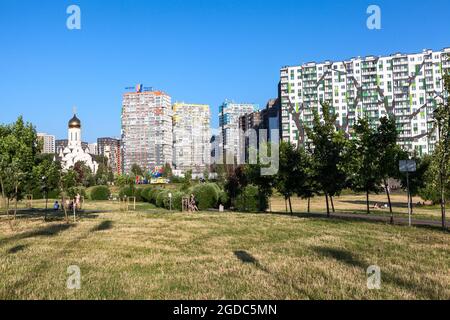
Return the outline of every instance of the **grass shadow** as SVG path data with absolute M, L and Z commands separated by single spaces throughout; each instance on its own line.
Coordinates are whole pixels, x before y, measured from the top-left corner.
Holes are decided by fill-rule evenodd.
M 11 248 L 6 252 L 9 254 L 15 254 L 21 251 L 22 251 L 28 247 L 28 245 L 19 245 L 15 246 Z
M 113 222 L 109 220 L 104 220 L 106 221 L 103 221 L 98 225 L 93 228 L 92 228 L 91 232 L 96 232 L 103 231 L 107 230 L 112 229 L 113 225 Z
M 353 267 L 358 267 L 364 269 L 368 267 L 368 265 L 367 265 L 360 260 L 356 258 L 353 254 L 345 250 L 327 247 L 315 247 L 314 250 L 318 253 L 324 257 L 333 259 Z
M 26 239 L 40 237 L 51 237 L 56 236 L 61 233 L 74 227 L 76 225 L 68 224 L 52 224 L 35 230 L 19 234 L 13 236 L 5 239 L 0 240 L 0 245 L 5 244 L 9 242 L 14 241 Z

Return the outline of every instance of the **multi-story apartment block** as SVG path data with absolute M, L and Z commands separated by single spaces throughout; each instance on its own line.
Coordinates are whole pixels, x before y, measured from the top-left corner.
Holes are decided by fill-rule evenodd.
M 357 58 L 338 62 L 308 63 L 298 66 L 281 68 L 280 86 L 281 104 L 281 131 L 282 139 L 297 144 L 303 144 L 308 140 L 304 127 L 312 125 L 313 110 L 321 111 L 321 103 L 326 102 L 331 106 L 331 110 L 339 115 L 337 126 L 351 138 L 353 125 L 360 117 L 368 117 L 374 125 L 383 116 L 388 114 L 395 117 L 399 134 L 399 144 L 406 150 L 421 153 L 433 152 L 437 134 L 432 129 L 433 112 L 437 106 L 448 93 L 443 92 L 443 73 L 450 70 L 450 47 L 441 51 L 424 50 L 421 54 L 395 54 L 390 56 Z
M 120 139 L 113 138 L 107 137 L 97 138 L 97 146 L 98 154 L 103 156 L 108 159 L 108 164 L 114 173 L 120 174 L 123 172 L 122 167 L 123 162 L 122 143 Z
M 173 141 L 172 132 L 172 114 L 171 97 L 162 91 L 145 91 L 140 84 L 135 92 L 128 92 L 123 95 L 122 118 L 122 137 L 124 157 L 124 171 L 129 173 L 133 164 L 138 164 L 143 170 L 148 171 L 152 169 L 156 166 L 162 166 L 167 163 L 171 164 L 173 155 L 172 145 Z
M 49 154 L 55 154 L 56 150 L 55 139 L 56 139 L 54 135 L 50 135 L 45 133 L 38 133 L 37 136 L 40 141 L 42 141 L 43 146 L 42 147 L 42 153 Z
M 194 174 L 201 174 L 210 164 L 210 140 L 211 136 L 210 121 L 210 109 L 208 105 L 177 103 L 173 105 L 173 162 L 175 169 L 183 171 L 192 170 Z
M 223 151 L 223 155 L 228 165 L 230 161 L 239 163 L 243 163 L 243 144 L 241 143 L 242 137 L 239 130 L 239 120 L 240 116 L 255 112 L 260 108 L 255 104 L 248 104 L 236 103 L 229 101 L 225 101 L 219 108 L 219 125 L 221 130 L 220 145 Z

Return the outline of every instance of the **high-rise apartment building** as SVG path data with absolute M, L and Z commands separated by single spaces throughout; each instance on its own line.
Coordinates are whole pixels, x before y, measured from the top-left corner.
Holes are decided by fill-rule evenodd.
M 113 138 L 107 137 L 97 138 L 97 146 L 98 154 L 103 156 L 108 159 L 108 163 L 113 172 L 119 174 L 123 173 L 122 166 L 123 162 L 122 143 L 120 139 Z
M 437 105 L 448 94 L 443 91 L 443 74 L 450 69 L 450 47 L 441 51 L 425 50 L 421 53 L 411 54 L 394 54 L 390 56 L 357 58 L 336 62 L 326 61 L 322 63 L 311 62 L 302 65 L 282 68 L 280 77 L 282 114 L 281 123 L 282 140 L 303 144 L 308 140 L 304 127 L 312 125 L 313 110 L 321 111 L 321 102 L 327 102 L 338 116 L 338 125 L 351 139 L 353 126 L 360 117 L 368 117 L 374 125 L 381 117 L 388 114 L 396 118 L 399 135 L 399 144 L 406 150 L 419 152 L 419 154 L 432 152 L 437 138 L 437 133 L 432 131 L 432 115 Z
M 243 144 L 241 143 L 242 135 L 239 130 L 239 118 L 243 115 L 255 112 L 259 107 L 255 104 L 248 104 L 236 103 L 229 101 L 225 101 L 219 108 L 219 124 L 221 132 L 220 145 L 223 151 L 223 156 L 228 164 L 232 160 L 237 163 L 241 163 L 244 161 L 243 154 Z
M 124 171 L 129 173 L 133 164 L 138 164 L 144 171 L 148 171 L 152 169 L 156 166 L 162 166 L 167 163 L 171 164 L 173 155 L 172 145 L 173 141 L 172 132 L 172 114 L 171 97 L 162 91 L 145 91 L 140 84 L 135 92 L 128 92 L 123 95 L 122 118 L 122 135 L 124 158 Z
M 210 121 L 210 109 L 208 105 L 191 104 L 181 103 L 177 103 L 173 105 L 173 164 L 177 170 L 185 171 L 192 170 L 194 174 L 201 174 L 210 164 L 210 140 L 211 136 Z
M 55 154 L 56 150 L 55 139 L 56 139 L 54 135 L 50 135 L 45 133 L 37 133 L 37 136 L 40 141 L 42 141 L 43 146 L 42 147 L 42 153 L 49 154 Z

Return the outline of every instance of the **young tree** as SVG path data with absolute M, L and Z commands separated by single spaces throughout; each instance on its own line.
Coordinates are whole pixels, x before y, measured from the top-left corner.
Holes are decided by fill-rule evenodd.
M 380 124 L 377 129 L 376 143 L 378 152 L 378 171 L 383 183 L 387 197 L 391 216 L 391 224 L 394 224 L 394 218 L 390 194 L 390 187 L 388 183 L 390 178 L 399 179 L 402 177 L 399 168 L 399 161 L 408 158 L 408 153 L 402 149 L 397 143 L 398 135 L 394 118 L 382 117 L 380 120 Z
M 355 165 L 356 171 L 352 181 L 353 188 L 357 191 L 364 191 L 366 195 L 366 209 L 368 214 L 370 214 L 370 205 L 369 196 L 371 192 L 378 193 L 380 184 L 382 178 L 379 171 L 379 153 L 377 141 L 377 131 L 374 129 L 366 118 L 361 118 L 355 126 L 356 139 L 353 141 L 354 153 L 357 164 Z
M 312 143 L 312 158 L 314 177 L 319 189 L 324 192 L 326 200 L 327 216 L 330 216 L 329 198 L 339 194 L 346 185 L 346 174 L 344 168 L 344 160 L 347 142 L 342 132 L 336 131 L 336 125 L 337 115 L 332 113 L 328 104 L 324 103 L 322 106 L 322 117 L 320 117 L 318 111 L 314 110 L 313 128 L 305 127 L 308 137 Z
M 445 230 L 446 224 L 446 186 L 449 182 L 450 176 L 450 95 L 447 95 L 446 100 L 438 106 L 434 113 L 435 124 L 437 127 L 439 141 L 436 146 L 435 151 L 433 154 L 433 162 L 435 167 L 437 168 L 439 184 L 441 210 L 442 222 L 442 226 Z M 450 94 L 450 74 L 448 73 L 444 75 L 444 91 Z
M 25 124 L 22 117 L 19 117 L 16 122 L 8 126 L 3 126 L 0 130 L 0 185 L 3 197 L 7 199 L 6 206 L 6 211 L 9 215 L 9 201 L 15 199 L 14 218 L 16 218 L 18 201 L 22 198 L 23 192 L 27 187 L 32 179 L 32 170 L 35 162 L 35 158 L 38 153 L 38 143 L 36 131 L 30 123 Z
M 47 155 L 43 155 L 38 158 L 36 166 L 33 169 L 33 175 L 35 184 L 39 186 L 45 198 L 45 214 L 44 221 L 46 218 L 48 207 L 48 195 L 50 191 L 57 190 L 59 186 L 60 175 L 61 167 L 59 163 L 54 161 L 50 158 L 52 157 Z
M 239 196 L 248 184 L 248 178 L 246 175 L 246 171 L 244 166 L 237 166 L 233 172 L 229 174 L 225 183 L 224 188 L 228 195 L 230 199 L 231 205 L 234 206 L 236 198 Z

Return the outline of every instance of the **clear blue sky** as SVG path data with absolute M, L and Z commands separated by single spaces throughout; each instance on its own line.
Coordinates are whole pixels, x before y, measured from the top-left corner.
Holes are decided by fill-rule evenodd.
M 274 0 L 270 1 L 254 0 L 70 0 L 0 0 L 0 123 L 12 122 L 20 114 L 36 125 L 38 130 L 54 134 L 65 139 L 67 122 L 71 115 L 72 106 L 76 105 L 83 124 L 84 141 L 93 141 L 100 136 L 120 136 L 120 122 L 121 98 L 126 87 L 139 83 L 166 91 L 176 101 L 211 104 L 212 126 L 217 127 L 218 106 L 226 98 L 244 102 L 253 102 L 264 106 L 268 99 L 276 96 L 280 67 L 312 61 L 337 60 L 358 56 L 420 51 L 425 48 L 440 49 L 450 46 L 450 0 L 413 1 L 397 0 L 340 0 L 326 1 Z M 371 31 L 366 28 L 366 9 L 371 4 L 380 5 L 382 12 L 382 31 Z M 66 8 L 72 4 L 80 5 L 82 13 L 82 28 L 79 32 L 66 29 Z

